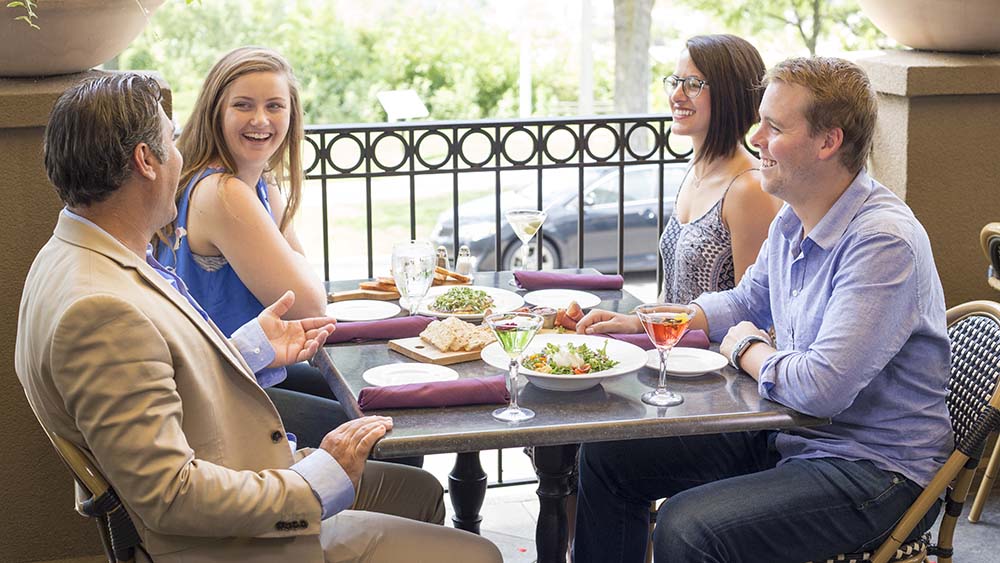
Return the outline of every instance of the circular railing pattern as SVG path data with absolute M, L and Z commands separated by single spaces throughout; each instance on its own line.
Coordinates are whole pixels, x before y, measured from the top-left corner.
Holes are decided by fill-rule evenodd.
M 416 172 L 459 172 L 465 170 L 503 170 L 559 167 L 574 163 L 617 164 L 623 161 L 630 163 L 662 163 L 684 161 L 692 151 L 671 146 L 670 116 L 630 117 L 505 121 L 444 122 L 338 126 L 308 126 L 306 132 L 306 143 L 310 153 L 304 150 L 304 167 L 308 178 L 383 176 L 400 176 Z M 442 145 L 436 150 L 427 149 L 432 145 Z M 324 159 L 327 167 L 319 167 Z

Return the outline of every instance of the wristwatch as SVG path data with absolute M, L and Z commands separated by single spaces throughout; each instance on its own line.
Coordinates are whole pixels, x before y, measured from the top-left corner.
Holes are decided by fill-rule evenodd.
M 760 342 L 772 346 L 771 340 L 761 335 L 752 334 L 745 337 L 739 341 L 732 351 L 729 359 L 732 366 L 737 369 L 742 369 L 740 365 L 740 358 L 749 348 L 752 344 Z

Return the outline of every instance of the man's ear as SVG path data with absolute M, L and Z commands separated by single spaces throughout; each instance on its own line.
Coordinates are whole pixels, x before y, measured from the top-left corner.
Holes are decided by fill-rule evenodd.
M 157 169 L 153 164 L 159 164 L 159 160 L 155 156 L 147 143 L 139 142 L 133 150 L 132 159 L 133 166 L 138 174 L 149 180 L 155 180 L 157 176 Z
M 834 157 L 843 144 L 844 135 L 842 128 L 834 128 L 826 131 L 823 135 L 823 141 L 818 156 L 820 160 L 827 160 Z

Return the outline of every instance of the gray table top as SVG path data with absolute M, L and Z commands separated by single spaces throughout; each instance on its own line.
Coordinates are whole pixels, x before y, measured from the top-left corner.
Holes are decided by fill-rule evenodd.
M 668 388 L 683 395 L 685 400 L 681 405 L 665 408 L 648 406 L 640 401 L 640 394 L 656 386 L 657 371 L 649 368 L 610 380 L 584 391 L 562 392 L 544 390 L 520 379 L 519 403 L 536 411 L 536 418 L 520 423 L 503 423 L 492 418 L 491 413 L 498 405 L 416 409 L 390 409 L 365 413 L 393 416 L 395 428 L 375 446 L 374 457 L 380 458 L 439 453 L 462 452 L 532 445 L 539 446 L 627 439 L 715 433 L 745 430 L 775 429 L 826 424 L 827 420 L 811 417 L 760 397 L 754 379 L 728 366 L 719 371 L 692 378 L 668 377 Z M 385 364 L 413 362 L 408 358 L 389 349 L 384 341 L 357 344 L 342 344 L 326 347 L 313 359 L 350 415 L 361 416 L 356 397 L 365 384 L 361 375 L 369 368 Z M 593 291 L 603 299 L 598 308 L 628 312 L 640 302 L 625 291 Z M 463 378 L 499 375 L 504 372 L 479 361 L 449 365 Z M 510 273 L 477 274 L 474 284 L 505 287 Z M 357 287 L 355 282 L 331 282 L 330 290 L 340 290 Z

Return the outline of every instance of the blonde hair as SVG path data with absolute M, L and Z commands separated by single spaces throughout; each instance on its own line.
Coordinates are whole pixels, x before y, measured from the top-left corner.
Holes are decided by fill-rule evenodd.
M 877 100 L 867 75 L 859 66 L 843 59 L 829 57 L 790 58 L 780 63 L 768 72 L 765 78 L 765 86 L 773 81 L 803 86 L 811 92 L 812 99 L 804 114 L 810 126 L 810 133 L 814 135 L 839 127 L 843 132 L 843 142 L 839 154 L 841 163 L 852 173 L 856 173 L 864 167 L 872 147 L 874 129 L 877 117 Z
M 265 180 L 277 186 L 286 197 L 287 204 L 282 217 L 278 218 L 278 226 L 282 233 L 299 207 L 303 180 L 303 169 L 301 159 L 301 146 L 304 136 L 303 117 L 297 82 L 289 62 L 277 52 L 263 47 L 241 47 L 231 51 L 219 59 L 207 75 L 191 115 L 176 144 L 185 159 L 175 199 L 180 200 L 188 183 L 214 161 L 221 161 L 225 172 L 224 180 L 236 173 L 235 161 L 225 141 L 223 132 L 224 102 L 229 86 L 240 77 L 255 72 L 275 72 L 287 78 L 290 96 L 290 120 L 287 135 L 265 168 Z M 161 232 L 162 242 L 172 234 L 176 223 L 176 219 Z

